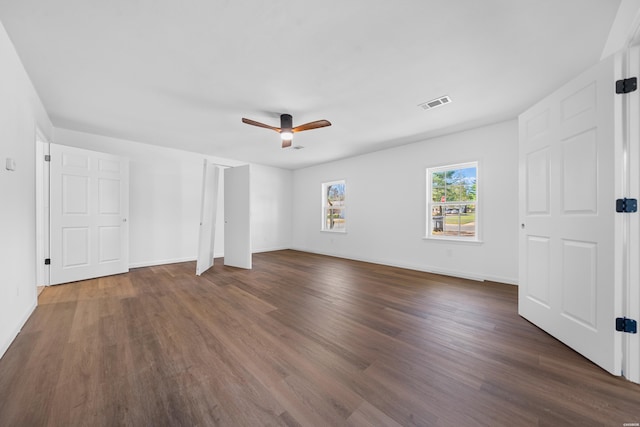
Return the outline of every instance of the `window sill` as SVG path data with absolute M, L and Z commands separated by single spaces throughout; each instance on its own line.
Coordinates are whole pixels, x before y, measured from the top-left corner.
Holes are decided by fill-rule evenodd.
M 477 245 L 481 245 L 485 242 L 483 240 L 475 239 L 454 238 L 448 237 L 439 237 L 425 236 L 421 238 L 426 241 L 430 241 L 448 243 Z
M 339 234 L 347 234 L 347 231 L 345 230 L 320 230 L 321 233 Z

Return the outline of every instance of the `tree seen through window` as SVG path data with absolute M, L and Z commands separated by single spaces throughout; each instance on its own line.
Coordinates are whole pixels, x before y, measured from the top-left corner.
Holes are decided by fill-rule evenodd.
M 428 224 L 429 236 L 442 236 L 472 238 L 477 237 L 477 163 L 458 165 L 448 167 L 434 168 L 428 170 L 428 183 L 430 188 Z
M 346 227 L 346 216 L 345 195 L 346 185 L 344 181 L 337 181 L 323 184 L 323 230 L 328 231 L 345 231 Z

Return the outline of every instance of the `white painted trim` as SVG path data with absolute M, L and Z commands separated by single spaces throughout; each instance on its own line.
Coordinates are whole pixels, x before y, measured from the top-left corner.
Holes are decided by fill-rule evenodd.
M 37 298 L 34 302 L 21 317 L 18 323 L 14 329 L 11 334 L 8 335 L 8 339 L 4 342 L 0 343 L 0 359 L 3 356 L 22 329 L 28 320 L 35 310 L 37 306 Z
M 613 54 L 634 44 L 640 43 L 640 3 L 636 0 L 622 0 L 618 9 L 617 13 L 601 55 L 601 60 Z
M 518 282 L 518 278 L 512 278 L 490 275 L 486 275 L 471 273 L 464 273 L 454 270 L 443 269 L 438 267 L 423 265 L 418 265 L 399 262 L 391 262 L 386 260 L 364 257 L 359 257 L 345 256 L 332 253 L 311 250 L 306 248 L 296 247 L 289 248 L 294 250 L 322 255 L 351 260 L 371 263 L 423 272 L 443 275 L 482 282 L 486 281 L 497 282 L 517 286 Z
M 196 257 L 195 256 L 191 257 L 187 257 L 170 259 L 145 261 L 130 263 L 129 266 L 130 269 L 135 268 L 156 266 L 168 264 L 172 264 L 176 263 L 196 261 Z
M 477 245 L 481 245 L 485 243 L 483 240 L 474 240 L 462 238 L 444 237 L 423 236 L 422 239 L 425 241 L 438 242 L 449 243 L 460 244 Z
M 624 143 L 623 154 L 627 171 L 624 176 L 627 181 L 623 183 L 623 189 L 619 194 L 625 196 L 629 194 L 635 197 L 640 193 L 640 125 L 639 115 L 640 111 L 640 95 L 637 90 L 618 99 L 616 117 L 619 121 L 616 126 L 616 131 L 621 133 L 615 140 L 622 139 Z M 640 316 L 640 270 L 637 260 L 640 255 L 640 221 L 636 215 L 623 215 L 617 221 L 624 221 L 617 233 L 622 233 L 624 249 L 622 266 L 624 272 L 623 289 L 619 298 L 616 298 L 616 317 L 626 317 L 638 320 Z M 622 368 L 624 377 L 630 381 L 640 384 L 640 336 L 636 334 L 622 334 Z M 621 54 L 623 60 L 616 63 L 620 68 L 617 72 L 616 78 L 623 76 L 637 76 L 640 72 L 640 46 L 636 45 Z
M 502 283 L 517 286 L 518 282 L 517 278 L 512 278 L 500 276 L 469 273 L 464 273 L 454 270 L 443 269 L 435 266 L 409 264 L 401 262 L 390 262 L 386 260 L 363 257 L 356 257 L 344 256 L 332 253 L 319 251 L 314 251 L 306 248 L 282 246 L 276 247 L 265 248 L 257 250 L 252 253 L 261 253 L 285 250 L 293 250 L 332 257 L 395 267 L 411 270 L 443 275 L 481 282 L 488 281 Z M 148 267 L 175 263 L 195 261 L 196 257 L 190 257 L 186 258 L 181 258 L 131 263 L 130 268 Z M 215 258 L 224 257 L 216 255 Z
M 195 262 L 198 257 L 194 256 L 192 257 L 188 257 L 176 258 L 160 260 L 153 260 L 130 263 L 129 266 L 130 269 L 136 268 L 147 267 L 178 263 L 185 262 Z M 259 253 L 277 251 L 291 249 L 290 247 L 286 246 L 278 246 L 274 247 L 264 248 L 257 250 L 252 250 L 252 253 Z M 215 253 L 213 258 L 223 258 L 224 254 Z
M 256 250 L 252 250 L 252 253 L 261 253 L 277 251 L 292 249 L 288 246 L 277 246 L 275 247 L 264 248 Z
M 36 125 L 35 132 L 35 138 L 34 142 L 35 146 L 35 177 L 36 209 L 36 222 L 35 226 L 36 234 L 36 285 L 43 285 L 47 286 L 50 284 L 49 267 L 44 265 L 44 259 L 49 257 L 50 253 L 49 217 L 50 219 L 49 206 L 49 163 L 45 162 L 44 156 L 50 153 L 50 143 L 42 131 Z

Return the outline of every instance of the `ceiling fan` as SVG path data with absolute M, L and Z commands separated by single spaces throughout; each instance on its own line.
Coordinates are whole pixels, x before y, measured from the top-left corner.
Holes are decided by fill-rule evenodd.
M 286 148 L 291 146 L 293 135 L 293 133 L 314 129 L 331 126 L 331 123 L 327 120 L 319 120 L 293 127 L 292 116 L 289 114 L 281 114 L 280 118 L 281 120 L 281 127 L 276 127 L 272 126 L 252 120 L 246 118 L 242 118 L 242 122 L 251 125 L 271 129 L 277 132 L 281 135 L 282 143 L 282 148 Z

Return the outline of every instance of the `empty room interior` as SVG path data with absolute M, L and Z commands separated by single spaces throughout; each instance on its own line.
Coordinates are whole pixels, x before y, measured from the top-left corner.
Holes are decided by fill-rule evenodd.
M 640 217 L 637 208 L 640 187 L 640 4 L 636 0 L 339 1 L 124 1 L 95 2 L 25 0 L 0 3 L 0 426 L 257 426 L 261 425 L 306 426 L 616 426 L 640 424 Z

